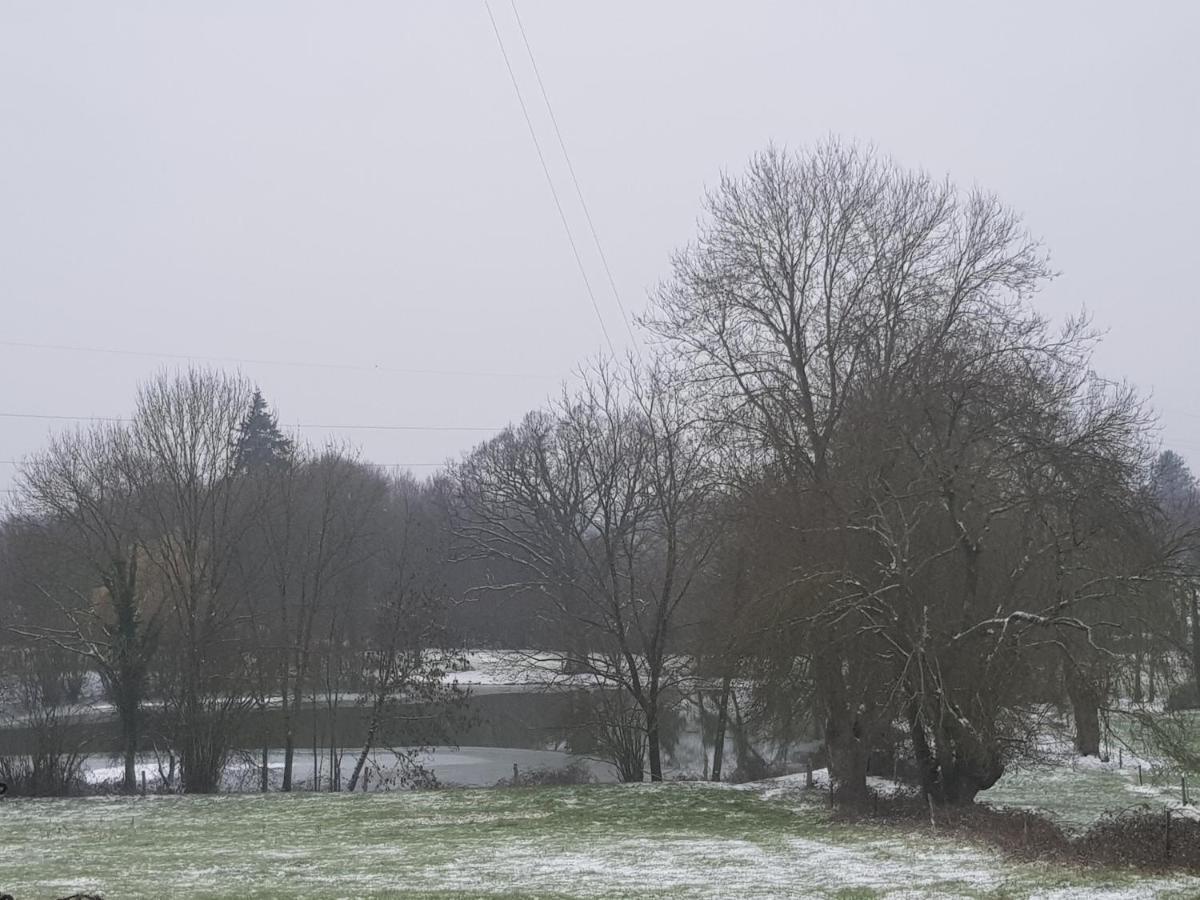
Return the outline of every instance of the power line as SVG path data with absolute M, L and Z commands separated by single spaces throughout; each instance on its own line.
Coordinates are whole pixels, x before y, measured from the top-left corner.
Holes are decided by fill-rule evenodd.
M 296 423 L 293 427 L 304 429 L 352 430 L 385 430 L 408 431 L 499 431 L 502 426 L 467 426 L 445 425 L 403 425 L 381 424 L 336 424 Z
M 538 85 L 569 172 L 592 237 L 626 328 L 636 352 L 637 340 L 634 334 L 626 311 L 583 193 L 555 115 L 537 63 L 517 8 L 515 0 L 509 0 Z
M 446 462 L 363 462 L 364 466 L 368 466 L 378 469 L 411 469 L 434 468 L 441 466 L 445 466 Z M 20 460 L 0 460 L 0 466 L 20 466 Z
M 0 340 L 0 346 L 73 352 L 80 352 L 151 358 L 257 365 L 264 365 L 375 372 L 380 373 L 413 374 L 439 376 L 458 376 L 545 379 L 553 377 L 545 374 L 529 373 L 408 368 L 348 363 L 290 360 L 277 360 L 219 356 L 211 356 L 87 346 L 54 344 Z
M 117 417 L 87 416 L 71 416 L 47 414 L 20 413 L 0 412 L 0 417 L 9 418 L 22 418 L 48 420 L 89 421 L 124 423 L 132 420 L 127 418 Z
M 294 423 L 283 426 L 290 428 L 338 430 L 386 430 L 409 431 L 497 431 L 503 426 L 377 424 L 364 424 L 352 423 L 344 424 Z M 0 412 L 0 418 L 23 418 L 43 420 L 82 421 L 92 421 L 126 423 L 133 421 L 125 417 L 77 416 L 25 413 Z
M 552 194 L 556 208 L 597 319 L 610 352 L 615 356 L 615 348 L 603 319 L 592 287 L 567 219 L 552 177 L 514 72 L 495 18 L 488 0 L 483 0 L 507 70 L 516 93 L 519 104 L 543 171 Z

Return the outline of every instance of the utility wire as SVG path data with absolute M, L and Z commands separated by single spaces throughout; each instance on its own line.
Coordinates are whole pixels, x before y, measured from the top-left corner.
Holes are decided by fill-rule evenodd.
M 412 462 L 384 463 L 364 462 L 363 465 L 378 468 L 389 468 L 393 469 L 402 468 L 433 467 L 447 466 L 447 462 Z M 5 460 L 0 460 L 0 465 L 20 465 L 22 461 L 14 459 L 9 459 Z
M 376 424 L 356 424 L 293 423 L 285 426 L 291 428 L 341 430 L 386 430 L 411 431 L 500 431 L 500 426 L 483 426 Z M 0 412 L 0 418 L 21 418 L 45 420 L 88 421 L 127 423 L 133 421 L 127 417 L 76 416 L 24 413 Z
M 640 353 L 637 341 L 595 226 L 560 129 L 531 46 L 518 11 L 515 0 L 509 0 L 538 85 L 552 124 L 558 143 L 564 158 L 594 243 L 606 274 L 607 279 L 621 314 L 635 351 Z
M 615 349 L 600 311 L 599 306 L 567 219 L 556 188 L 508 55 L 494 15 L 488 0 L 483 0 L 502 56 L 543 171 L 552 194 L 557 211 L 600 327 L 610 351 L 615 358 Z
M 72 345 L 66 345 L 0 340 L 0 346 L 61 351 L 96 353 L 128 356 L 255 365 L 265 365 L 378 372 L 443 376 L 465 376 L 545 379 L 553 376 L 531 373 L 406 368 L 348 363 L 330 363 L 294 360 L 277 360 L 216 356 L 210 356 Z

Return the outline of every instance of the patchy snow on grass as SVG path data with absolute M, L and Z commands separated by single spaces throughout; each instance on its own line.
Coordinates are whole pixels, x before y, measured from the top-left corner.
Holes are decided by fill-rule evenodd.
M 0 802 L 0 887 L 18 896 L 62 895 L 86 888 L 111 897 L 363 897 L 444 895 L 493 896 L 744 898 L 834 897 L 941 898 L 970 897 L 1134 900 L 1176 893 L 1179 897 L 1200 895 L 1200 878 L 1138 878 L 1131 874 L 1075 870 L 1015 863 L 995 853 L 936 835 L 833 822 L 818 803 L 792 802 L 803 789 L 803 775 L 735 789 L 703 783 L 449 791 L 363 795 L 285 795 Z

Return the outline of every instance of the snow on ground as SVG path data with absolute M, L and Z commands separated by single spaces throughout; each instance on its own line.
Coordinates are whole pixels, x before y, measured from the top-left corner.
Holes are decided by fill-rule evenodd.
M 995 853 L 931 834 L 832 823 L 818 804 L 778 802 L 763 788 L 731 790 L 704 783 L 658 785 L 349 795 L 292 795 L 0 801 L 0 887 L 16 896 L 60 896 L 82 888 L 129 900 L 150 897 L 248 897 L 494 896 L 741 898 L 839 897 L 848 898 L 1031 898 L 1127 900 L 1200 896 L 1200 879 L 1148 877 L 1015 863 Z

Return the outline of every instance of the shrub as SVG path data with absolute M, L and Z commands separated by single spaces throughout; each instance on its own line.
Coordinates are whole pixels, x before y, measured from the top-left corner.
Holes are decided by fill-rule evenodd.
M 502 779 L 497 783 L 497 787 L 524 786 L 558 786 L 591 784 L 596 780 L 584 762 L 576 761 L 559 768 L 547 767 L 531 769 L 521 772 L 517 772 L 512 779 Z
M 1200 869 L 1200 821 L 1171 812 L 1141 807 L 1134 810 L 1101 818 L 1077 841 L 1077 848 L 1083 859 L 1108 865 L 1119 865 L 1143 868 L 1180 868 L 1194 870 Z

